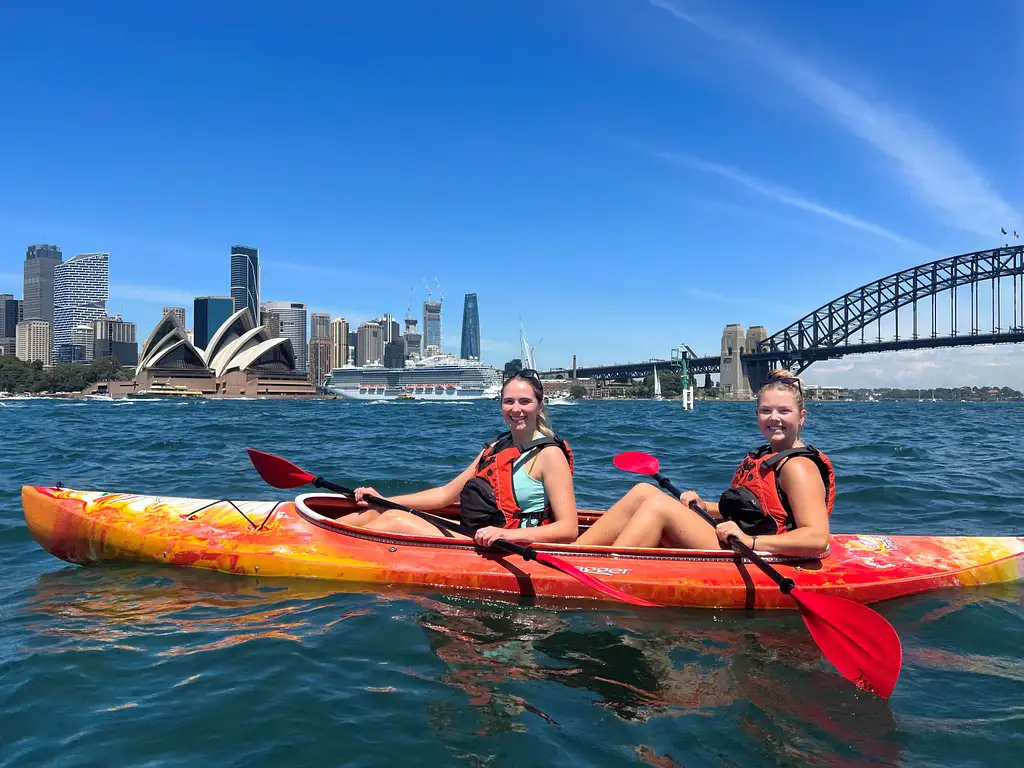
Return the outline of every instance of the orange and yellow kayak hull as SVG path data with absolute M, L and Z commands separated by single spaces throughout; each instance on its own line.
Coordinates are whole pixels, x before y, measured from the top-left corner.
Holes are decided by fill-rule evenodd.
M 415 537 L 377 533 L 339 523 L 333 518 L 354 508 L 347 498 L 326 494 L 305 494 L 292 501 L 276 502 L 178 498 L 26 486 L 22 490 L 23 509 L 30 532 L 46 551 L 71 563 L 92 564 L 122 562 L 161 563 L 247 575 L 306 578 L 574 599 L 607 599 L 571 577 L 532 561 L 475 547 L 472 542 L 435 537 Z M 767 557 L 782 574 L 793 578 L 802 590 L 831 594 L 866 604 L 934 590 L 1014 581 L 1024 577 L 1024 537 L 899 536 L 833 534 L 826 556 L 802 559 Z M 662 549 L 619 549 L 570 545 L 539 545 L 535 548 L 559 556 L 585 572 L 627 593 L 665 606 L 774 609 L 795 607 L 760 570 L 729 552 Z

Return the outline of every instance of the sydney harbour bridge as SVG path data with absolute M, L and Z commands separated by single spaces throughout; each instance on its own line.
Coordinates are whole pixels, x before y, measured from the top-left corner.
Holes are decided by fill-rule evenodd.
M 849 291 L 769 336 L 760 325 L 751 327 L 746 335 L 738 324 L 725 327 L 720 355 L 698 356 L 684 344 L 667 359 L 545 371 L 544 378 L 591 378 L 622 381 L 642 377 L 657 369 L 696 374 L 719 374 L 723 388 L 738 393 L 755 389 L 773 367 L 785 367 L 799 373 L 815 362 L 864 353 L 1024 342 L 1024 246 L 1008 246 L 959 255 L 905 269 Z

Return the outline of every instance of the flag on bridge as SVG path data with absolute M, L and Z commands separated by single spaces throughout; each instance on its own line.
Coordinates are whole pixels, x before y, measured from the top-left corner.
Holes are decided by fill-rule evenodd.
M 1007 231 L 1003 228 L 1001 228 L 1001 233 L 1004 235 L 1008 234 L 1007 233 Z
M 1018 239 L 1019 237 L 1018 233 L 1015 229 L 1013 232 L 1015 239 Z

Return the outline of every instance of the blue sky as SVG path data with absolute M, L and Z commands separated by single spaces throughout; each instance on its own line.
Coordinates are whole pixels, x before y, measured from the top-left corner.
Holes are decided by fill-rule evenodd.
M 411 298 L 415 315 L 436 277 L 444 293 L 445 345 L 457 352 L 464 292 L 478 292 L 485 360 L 500 365 L 517 351 L 520 316 L 544 366 L 650 358 L 684 341 L 702 354 L 717 351 L 725 323 L 763 324 L 773 333 L 845 291 L 914 264 L 1001 244 L 1000 228 L 1024 230 L 1024 99 L 1020 99 L 1024 5 L 1006 0 L 977 5 L 866 0 L 856 3 L 671 2 L 664 0 L 427 0 L 383 3 L 5 3 L 0 10 L 0 104 L 0 292 L 20 293 L 25 245 L 38 242 L 61 244 L 66 256 L 101 250 L 111 253 L 111 309 L 136 322 L 144 337 L 166 303 L 190 306 L 192 296 L 228 292 L 228 250 L 233 243 L 260 248 L 265 299 L 298 301 L 356 322 L 388 312 L 402 317 Z M 810 368 L 808 379 L 849 385 L 999 383 L 1024 388 L 1024 349 L 994 348 L 851 358 Z

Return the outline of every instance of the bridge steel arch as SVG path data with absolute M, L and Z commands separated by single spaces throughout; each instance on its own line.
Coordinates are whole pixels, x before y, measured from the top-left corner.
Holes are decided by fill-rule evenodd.
M 1007 246 L 959 255 L 912 267 L 859 287 L 827 303 L 759 343 L 756 351 L 743 357 L 747 377 L 753 387 L 764 378 L 771 364 L 780 364 L 799 372 L 818 360 L 832 359 L 855 353 L 1013 342 L 1024 342 L 1024 246 Z M 950 332 L 948 336 L 938 336 L 936 317 L 937 301 L 932 297 L 930 333 L 924 339 L 919 332 L 918 301 L 950 291 Z M 980 283 L 992 281 L 991 333 L 980 333 L 978 304 Z M 958 326 L 957 288 L 969 287 L 971 295 L 970 330 L 965 335 Z M 1013 278 L 1012 320 L 1007 330 L 1001 328 L 1002 278 Z M 913 324 L 910 338 L 900 339 L 899 308 L 913 306 Z M 895 340 L 883 341 L 880 334 L 881 319 L 895 312 Z M 877 339 L 868 344 L 863 337 L 867 327 L 876 322 L 880 325 Z M 851 344 L 850 340 L 859 331 L 862 337 L 860 344 Z

